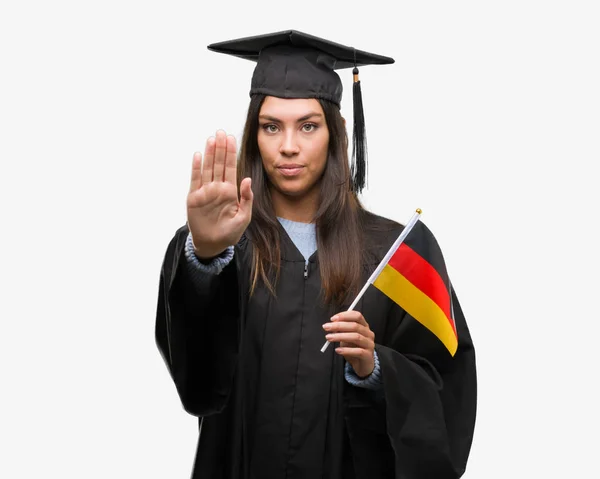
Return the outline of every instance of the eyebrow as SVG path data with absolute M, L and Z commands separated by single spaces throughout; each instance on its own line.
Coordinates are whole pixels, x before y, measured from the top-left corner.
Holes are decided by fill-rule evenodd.
M 324 116 L 320 113 L 315 112 L 311 112 L 297 119 L 296 122 L 301 122 L 305 121 L 314 117 L 322 118 Z M 269 115 L 261 114 L 260 116 L 259 114 L 259 119 L 271 121 L 281 123 L 281 120 L 273 116 Z

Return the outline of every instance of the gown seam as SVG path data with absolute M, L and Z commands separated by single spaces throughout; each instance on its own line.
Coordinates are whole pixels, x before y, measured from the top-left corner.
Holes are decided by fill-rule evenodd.
M 303 343 L 303 339 L 302 335 L 304 326 L 304 305 L 306 298 L 306 278 L 303 277 L 302 311 L 300 327 L 300 343 L 298 351 L 296 370 L 294 381 L 294 392 L 292 402 L 292 411 L 290 421 L 288 449 L 285 471 L 285 478 L 289 478 L 289 466 L 291 459 L 292 433 L 295 411 L 296 399 L 296 395 L 298 380 L 298 376 L 300 365 L 300 360 Z

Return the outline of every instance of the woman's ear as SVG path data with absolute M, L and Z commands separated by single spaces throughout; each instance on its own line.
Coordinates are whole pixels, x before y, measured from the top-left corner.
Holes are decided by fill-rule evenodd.
M 346 122 L 345 117 L 342 116 L 342 120 L 344 124 L 345 128 L 346 126 Z

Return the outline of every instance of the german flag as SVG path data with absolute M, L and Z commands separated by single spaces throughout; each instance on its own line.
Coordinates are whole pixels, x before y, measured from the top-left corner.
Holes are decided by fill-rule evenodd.
M 452 305 L 451 287 L 442 253 L 434 236 L 423 223 L 417 221 L 404 240 L 390 258 L 372 284 L 389 297 L 436 336 L 446 347 L 452 356 L 457 352 L 458 340 Z

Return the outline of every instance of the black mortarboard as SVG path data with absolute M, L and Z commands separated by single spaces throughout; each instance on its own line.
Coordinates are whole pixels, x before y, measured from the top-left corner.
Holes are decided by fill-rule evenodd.
M 359 194 L 365 186 L 367 152 L 362 97 L 357 67 L 365 65 L 395 63 L 392 58 L 362 51 L 294 30 L 289 30 L 268 34 L 242 38 L 209 45 L 207 49 L 258 62 L 252 77 L 250 95 L 261 94 L 285 98 L 314 98 L 328 100 L 340 106 L 342 94 L 342 82 L 334 70 L 353 67 L 354 81 L 353 94 L 354 116 L 352 164 L 352 188 Z

